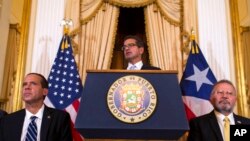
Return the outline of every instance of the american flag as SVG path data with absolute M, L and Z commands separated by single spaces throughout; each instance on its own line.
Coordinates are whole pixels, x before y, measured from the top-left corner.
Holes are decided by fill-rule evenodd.
M 205 58 L 204 57 L 198 45 L 199 44 L 196 44 L 195 40 L 193 40 L 191 49 L 187 62 L 180 84 L 181 89 L 186 112 L 188 120 L 189 120 L 195 117 L 200 116 L 209 112 L 213 109 L 213 107 L 209 101 L 212 88 L 213 84 L 217 81 Z
M 62 38 L 58 51 L 48 78 L 49 86 L 49 93 L 46 99 L 45 100 L 45 104 L 49 106 L 53 107 L 57 109 L 65 110 L 70 114 L 72 122 L 73 136 L 74 140 L 77 141 L 82 141 L 83 139 L 77 131 L 73 128 L 75 121 L 80 102 L 80 99 L 83 87 L 81 81 L 77 68 L 77 67 L 73 54 L 71 42 L 70 38 L 66 33 Z

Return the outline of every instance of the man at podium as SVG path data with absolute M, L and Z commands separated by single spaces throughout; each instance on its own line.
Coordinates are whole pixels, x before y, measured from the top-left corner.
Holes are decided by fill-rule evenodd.
M 160 68 L 143 64 L 142 59 L 142 55 L 144 52 L 144 48 L 145 46 L 143 40 L 137 36 L 129 35 L 124 38 L 124 42 L 122 48 L 122 49 L 124 52 L 125 59 L 128 61 L 128 65 L 127 70 L 160 70 Z

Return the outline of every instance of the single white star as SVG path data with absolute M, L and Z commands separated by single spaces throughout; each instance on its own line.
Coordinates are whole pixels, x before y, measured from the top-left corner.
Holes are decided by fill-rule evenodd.
M 61 89 L 64 90 L 65 88 L 65 86 L 62 86 Z
M 64 70 L 63 75 L 67 75 L 67 72 L 65 71 Z
M 70 99 L 71 97 L 71 95 L 66 96 Z
M 63 78 L 62 81 L 64 84 L 66 81 L 66 79 Z
M 201 71 L 193 64 L 194 73 L 193 75 L 186 78 L 186 80 L 195 81 L 196 83 L 197 93 L 204 82 L 204 84 L 207 84 L 213 85 L 213 83 L 206 77 L 209 70 L 209 68 L 204 69 L 206 70 Z
M 64 97 L 64 93 L 61 93 L 60 96 L 63 97 Z
M 69 80 L 69 83 L 72 84 L 74 82 L 71 80 Z
M 72 88 L 70 87 L 69 86 L 68 91 L 72 91 Z
M 53 76 L 50 76 L 49 79 L 53 79 Z
M 59 103 L 62 104 L 64 103 L 63 100 L 60 100 Z
M 79 93 L 79 89 L 76 89 L 75 92 L 78 93 Z

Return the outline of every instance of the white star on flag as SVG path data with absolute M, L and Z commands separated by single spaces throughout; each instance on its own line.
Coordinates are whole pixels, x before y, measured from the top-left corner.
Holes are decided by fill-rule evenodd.
M 206 84 L 213 85 L 213 84 L 207 77 L 207 73 L 208 75 L 209 68 L 207 68 L 202 71 L 197 68 L 199 67 L 197 67 L 193 64 L 194 73 L 193 75 L 186 78 L 186 80 L 195 81 L 196 83 L 197 93 L 204 82 L 204 84 Z

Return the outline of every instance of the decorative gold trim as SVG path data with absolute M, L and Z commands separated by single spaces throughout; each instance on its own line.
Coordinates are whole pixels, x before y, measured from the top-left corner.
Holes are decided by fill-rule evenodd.
M 152 50 L 150 46 L 151 44 L 150 43 L 150 39 L 149 41 L 150 37 L 149 38 L 150 33 L 148 32 L 150 32 L 148 23 L 149 23 L 148 15 L 146 9 L 149 7 L 145 7 L 144 10 L 145 25 L 145 28 L 146 40 L 148 47 L 149 59 L 149 63 L 152 64 L 152 57 L 151 53 L 152 55 Z
M 236 78 L 238 94 L 238 100 L 237 104 L 238 112 L 240 115 L 249 117 L 249 111 L 247 103 L 246 82 L 244 73 L 244 69 L 243 54 L 242 56 L 243 52 L 241 42 L 240 30 L 240 26 L 238 10 L 238 1 L 236 0 L 231 0 L 230 3 L 232 27 L 233 34 L 234 50 L 235 62 Z
M 131 8 L 136 8 L 145 6 L 150 4 L 154 2 L 156 0 L 136 0 L 138 1 L 134 0 L 126 0 L 128 1 L 124 0 L 120 1 L 122 0 L 107 0 L 109 3 L 120 7 Z
M 80 21 L 81 25 L 83 25 L 87 23 L 89 21 L 93 19 L 91 18 L 94 18 L 99 11 L 99 10 L 103 8 L 103 5 L 106 3 L 102 2 L 97 6 L 97 7 L 95 11 L 96 12 L 90 13 L 92 14 L 87 17 L 88 18 L 82 19 L 81 17 Z M 81 16 L 81 11 L 80 14 Z
M 21 93 L 23 77 L 24 75 L 26 62 L 27 46 L 28 37 L 29 25 L 31 10 L 31 8 L 32 0 L 24 0 L 24 4 L 22 17 L 22 21 L 21 26 L 22 24 L 21 32 L 20 43 L 20 47 L 18 56 L 17 69 L 16 81 L 15 81 L 13 97 L 13 106 L 11 111 L 16 111 L 22 108 L 22 102 Z
M 156 3 L 156 4 L 161 14 L 164 18 L 165 19 L 171 24 L 177 26 L 182 26 L 182 25 L 181 21 L 177 21 L 171 18 L 169 17 L 171 16 L 167 16 L 169 15 L 165 13 L 160 6 L 157 0 Z M 182 9 L 183 5 L 182 7 L 183 3 L 183 0 L 180 0 L 180 6 L 181 6 L 180 10 L 181 11 L 184 11 Z M 180 19 L 183 15 L 180 11 L 180 15 Z
M 118 20 L 120 13 L 120 8 L 117 8 L 117 12 L 114 12 L 117 14 L 113 16 L 117 17 L 116 18 L 115 21 L 114 29 L 115 28 L 112 34 L 113 35 L 112 40 L 111 47 L 112 45 L 111 49 L 110 54 L 109 57 L 110 55 L 108 66 L 109 69 L 112 63 L 113 53 L 115 45 L 116 34 L 117 32 L 118 24 Z
M 250 31 L 250 27 L 240 27 L 240 33 L 246 32 Z
M 16 29 L 16 30 L 19 34 L 21 31 L 21 27 L 18 23 L 16 24 L 10 24 L 10 28 Z

